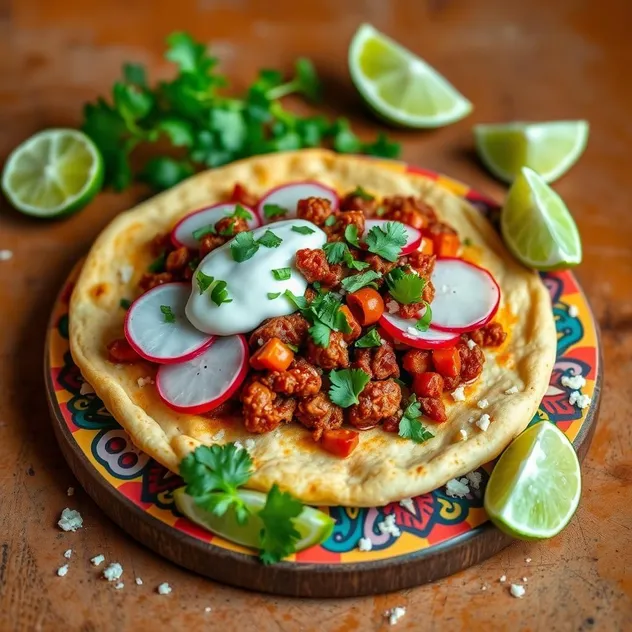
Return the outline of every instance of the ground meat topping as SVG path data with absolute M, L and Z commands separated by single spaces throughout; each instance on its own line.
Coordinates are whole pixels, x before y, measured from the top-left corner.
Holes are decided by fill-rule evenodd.
M 402 367 L 408 372 L 413 374 L 429 372 L 433 370 L 432 355 L 430 350 L 411 349 L 406 352 L 402 358 Z
M 186 267 L 191 257 L 189 250 L 185 247 L 181 247 L 170 252 L 166 258 L 165 267 L 168 272 L 180 272 Z
M 370 269 L 385 275 L 399 265 L 397 262 L 391 262 L 384 259 L 380 256 L 376 254 L 369 254 L 364 256 L 364 261 L 369 264 Z M 381 279 L 377 282 L 380 284 L 382 280 Z
M 423 414 L 425 415 L 434 421 L 441 423 L 447 421 L 447 416 L 445 406 L 441 399 L 432 397 L 421 397 L 419 400 Z
M 461 359 L 461 366 L 460 377 L 462 382 L 468 382 L 477 378 L 481 373 L 483 369 L 485 358 L 483 353 L 479 346 L 475 346 L 471 349 L 462 340 L 456 345 Z
M 328 241 L 344 241 L 346 227 L 350 225 L 355 225 L 359 236 L 364 233 L 365 225 L 365 217 L 362 211 L 347 211 L 345 212 L 335 212 L 334 215 L 336 219 L 335 223 L 331 226 L 325 226 L 324 229 L 328 236 Z
M 342 426 L 343 420 L 343 412 L 341 408 L 331 402 L 327 394 L 322 391 L 314 396 L 301 400 L 298 404 L 295 414 L 296 418 L 307 428 L 313 430 L 313 437 L 316 442 L 320 439 L 324 430 L 338 428 Z
M 406 197 L 402 196 L 392 196 L 394 197 L 385 198 L 382 204 L 385 210 L 385 212 L 382 218 L 401 222 L 409 225 L 417 229 L 425 228 L 428 224 L 436 219 L 436 215 L 433 208 L 420 199 L 410 196 Z
M 120 339 L 117 339 L 111 342 L 107 346 L 108 356 L 108 360 L 113 363 L 119 364 L 128 363 L 133 363 L 141 360 L 141 358 L 124 337 Z
M 330 335 L 329 347 L 323 347 L 319 346 L 309 337 L 307 340 L 306 357 L 309 362 L 326 370 L 345 368 L 349 367 L 349 356 L 347 344 L 344 340 L 343 336 L 340 332 L 332 331 Z
M 176 279 L 173 274 L 169 272 L 163 272 L 161 273 L 144 273 L 139 281 L 139 286 L 144 292 L 163 284 L 172 282 Z
M 399 367 L 395 353 L 392 346 L 388 342 L 384 341 L 382 345 L 378 347 L 358 349 L 354 350 L 354 360 L 351 367 L 361 369 L 374 379 L 379 380 L 383 380 L 392 377 L 399 377 L 400 373 Z
M 343 197 L 340 203 L 340 211 L 362 211 L 365 217 L 374 217 L 377 207 L 377 200 L 374 198 L 369 199 L 365 197 L 355 194 L 354 190 Z
M 200 244 L 200 258 L 204 258 L 208 253 L 221 246 L 226 242 L 226 238 L 218 235 L 208 234 L 202 237 Z
M 219 219 L 214 226 L 218 236 L 232 237 L 238 233 L 248 231 L 249 227 L 245 219 L 238 217 L 229 216 Z
M 327 219 L 332 213 L 331 203 L 328 199 L 315 197 L 310 197 L 310 198 L 299 200 L 297 207 L 297 217 L 311 222 L 319 226 L 323 226 Z
M 507 335 L 500 323 L 493 322 L 486 325 L 481 328 L 470 333 L 469 336 L 477 345 L 494 347 L 499 346 L 505 341 Z
M 286 371 L 271 371 L 262 381 L 274 391 L 278 393 L 300 397 L 305 397 L 316 394 L 321 390 L 322 382 L 320 375 L 314 366 L 301 357 L 297 357 Z
M 402 395 L 400 386 L 393 380 L 389 380 L 369 382 L 358 397 L 359 403 L 351 406 L 348 410 L 348 420 L 350 424 L 360 429 L 367 429 L 376 425 L 384 419 L 396 414 L 399 409 Z
M 230 201 L 234 202 L 253 208 L 257 205 L 257 198 L 255 195 L 248 191 L 246 187 L 240 183 L 236 183 L 230 195 Z
M 281 316 L 268 319 L 251 334 L 249 341 L 250 346 L 256 348 L 262 345 L 272 338 L 276 337 L 286 344 L 290 344 L 298 347 L 302 345 L 307 335 L 309 324 L 305 318 L 299 313 L 295 313 L 288 316 Z
M 272 431 L 282 423 L 291 421 L 296 407 L 296 401 L 292 398 L 285 398 L 278 395 L 257 379 L 252 379 L 243 387 L 240 398 L 243 406 L 244 425 L 249 432 L 258 433 L 264 433 Z
M 297 250 L 296 257 L 296 266 L 309 283 L 319 282 L 328 287 L 333 287 L 338 286 L 342 278 L 342 268 L 339 264 L 332 265 L 328 263 L 324 250 L 320 249 L 308 249 Z

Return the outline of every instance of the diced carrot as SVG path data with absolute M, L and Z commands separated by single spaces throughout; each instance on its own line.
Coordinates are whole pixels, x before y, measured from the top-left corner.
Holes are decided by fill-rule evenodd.
M 359 440 L 359 433 L 354 431 L 342 429 L 336 429 L 332 430 L 324 430 L 321 441 L 323 449 L 333 454 L 342 458 L 348 457 L 358 444 Z
M 450 233 L 440 233 L 433 235 L 434 254 L 440 257 L 448 257 L 457 255 L 460 245 L 460 241 L 458 235 Z
M 347 304 L 356 318 L 362 326 L 367 326 L 376 323 L 380 318 L 384 310 L 384 302 L 381 295 L 374 288 L 365 287 L 347 296 Z
M 432 358 L 436 371 L 441 375 L 445 377 L 455 377 L 460 375 L 461 367 L 461 362 L 460 355 L 456 347 L 446 348 L 434 349 L 432 352 Z
M 284 343 L 278 338 L 274 337 L 269 340 L 251 356 L 250 361 L 251 367 L 257 370 L 261 370 L 284 371 L 289 367 L 294 358 L 294 352 Z
M 413 390 L 416 395 L 420 397 L 429 397 L 438 398 L 442 395 L 444 387 L 444 382 L 443 378 L 439 373 L 431 372 L 426 372 L 414 375 L 413 384 Z
M 423 254 L 432 255 L 434 252 L 434 245 L 432 240 L 428 237 L 424 236 L 421 243 L 420 250 Z

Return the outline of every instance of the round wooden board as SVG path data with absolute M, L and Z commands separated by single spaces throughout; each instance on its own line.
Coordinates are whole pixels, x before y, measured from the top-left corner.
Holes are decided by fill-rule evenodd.
M 479 468 L 482 486 L 461 500 L 449 497 L 443 488 L 414 499 L 414 514 L 395 504 L 370 509 L 330 508 L 337 525 L 328 542 L 293 556 L 289 560 L 273 566 L 263 566 L 252 552 L 205 532 L 177 513 L 170 492 L 180 484 L 179 478 L 137 450 L 122 429 L 85 384 L 69 353 L 67 335 L 68 319 L 67 304 L 78 266 L 64 287 L 54 309 L 47 335 L 45 366 L 47 396 L 59 445 L 79 483 L 110 518 L 137 540 L 171 561 L 218 581 L 263 592 L 306 597 L 343 597 L 388 592 L 430 582 L 468 567 L 490 557 L 512 542 L 486 519 L 482 506 L 484 487 L 492 464 Z M 558 355 L 549 390 L 533 420 L 547 419 L 559 426 L 573 442 L 581 461 L 587 452 L 596 425 L 603 373 L 598 331 L 587 300 L 570 272 L 544 274 L 543 279 L 551 293 L 558 334 Z M 588 382 L 581 392 L 593 397 L 590 407 L 582 411 L 568 404 L 569 390 L 561 384 L 561 376 L 582 374 Z M 486 210 L 493 208 L 490 202 L 458 182 L 423 171 L 423 175 L 437 178 L 439 182 Z M 402 537 L 381 534 L 376 527 L 378 520 L 394 512 Z M 371 537 L 374 549 L 368 553 L 357 552 L 359 537 Z

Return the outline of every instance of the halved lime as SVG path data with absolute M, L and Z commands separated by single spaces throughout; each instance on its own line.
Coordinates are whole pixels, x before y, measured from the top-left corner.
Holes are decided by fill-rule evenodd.
M 348 57 L 349 68 L 353 82 L 370 107 L 389 122 L 407 127 L 420 128 L 435 128 L 461 119 L 471 111 L 473 105 L 462 95 L 441 75 L 422 59 L 368 24 L 362 24 L 356 32 L 350 45 Z
M 36 134 L 17 147 L 10 155 L 5 165 L 2 176 L 2 188 L 9 201 L 17 210 L 30 215 L 45 218 L 53 218 L 69 214 L 84 207 L 99 191 L 102 185 L 104 173 L 102 157 L 93 142 L 82 132 L 70 129 L 49 129 Z
M 514 122 L 515 123 L 476 125 L 474 129 L 477 151 L 482 161 L 498 179 L 511 183 L 524 165 L 538 172 L 545 182 L 551 182 L 563 175 L 578 159 L 584 150 L 588 139 L 589 125 L 585 120 L 534 123 Z
M 529 540 L 549 538 L 558 534 L 570 521 L 578 506 L 581 493 L 581 474 L 579 461 L 572 445 L 565 435 L 552 423 L 545 421 L 533 425 L 515 439 L 503 453 L 495 466 L 487 485 L 484 502 L 485 510 L 496 526 L 513 537 Z
M 199 507 L 191 496 L 186 493 L 185 486 L 174 490 L 174 499 L 179 510 L 191 520 L 205 529 L 228 540 L 247 547 L 258 549 L 260 533 L 263 527 L 263 523 L 257 514 L 264 506 L 266 502 L 266 494 L 257 491 L 242 489 L 237 492 L 244 501 L 251 513 L 246 523 L 242 525 L 238 523 L 233 509 L 229 508 L 225 514 L 220 517 Z M 293 522 L 301 537 L 296 546 L 296 550 L 300 551 L 320 543 L 327 539 L 332 532 L 335 521 L 327 514 L 311 507 L 305 506 L 302 512 Z
M 550 270 L 570 267 L 580 264 L 582 257 L 582 249 L 580 235 L 574 220 L 560 196 L 547 185 L 538 174 L 527 167 L 523 167 L 511 187 L 501 214 L 501 231 L 506 244 L 511 251 L 523 264 L 538 270 Z

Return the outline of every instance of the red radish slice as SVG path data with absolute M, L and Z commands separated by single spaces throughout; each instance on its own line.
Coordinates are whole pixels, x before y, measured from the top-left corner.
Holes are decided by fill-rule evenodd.
M 159 395 L 169 407 L 179 412 L 198 414 L 207 412 L 217 407 L 233 395 L 242 383 L 248 371 L 249 350 L 245 337 L 240 334 L 226 337 L 217 337 L 214 344 L 193 359 L 183 363 L 161 366 L 157 372 L 156 384 Z
M 379 323 L 387 333 L 395 339 L 412 347 L 423 349 L 429 349 L 453 346 L 459 338 L 459 333 L 446 332 L 432 329 L 422 332 L 415 329 L 416 319 L 406 319 L 396 314 L 390 314 L 386 312 L 381 316 Z
M 299 200 L 311 197 L 316 197 L 328 199 L 331 203 L 333 211 L 337 209 L 339 204 L 339 199 L 337 194 L 334 190 L 319 183 L 311 181 L 303 181 L 280 186 L 268 192 L 260 201 L 257 208 L 257 211 L 263 223 L 267 223 L 296 217 L 297 204 Z M 265 209 L 265 205 L 275 205 L 287 209 L 287 214 L 266 218 Z
M 176 247 L 199 248 L 199 240 L 193 236 L 193 232 L 206 227 L 213 226 L 219 219 L 233 214 L 236 210 L 237 204 L 233 203 L 220 203 L 194 212 L 181 219 L 173 228 L 171 234 L 171 240 Z M 243 205 L 239 205 L 251 215 L 251 219 L 246 220 L 250 229 L 258 228 L 262 223 L 256 212 L 252 209 Z
M 127 313 L 124 325 L 126 339 L 138 354 L 145 359 L 160 364 L 178 363 L 192 359 L 212 344 L 215 337 L 204 333 L 194 328 L 185 315 L 185 307 L 191 292 L 191 283 L 170 283 L 158 286 L 148 291 L 133 302 Z M 169 308 L 170 313 L 165 314 L 161 308 Z M 176 320 L 168 322 L 172 316 Z
M 371 229 L 377 226 L 384 230 L 387 223 L 397 223 L 403 225 L 407 233 L 407 241 L 401 250 L 401 255 L 406 255 L 418 249 L 421 243 L 422 237 L 422 232 L 404 223 L 387 220 L 377 219 L 367 219 L 365 222 L 365 229 L 363 236 L 367 234 Z
M 484 325 L 492 319 L 498 308 L 500 300 L 500 288 L 488 271 L 474 264 L 458 258 L 442 258 L 437 260 L 431 278 L 436 291 L 432 306 L 432 315 L 431 328 L 437 330 L 462 333 L 471 331 Z

